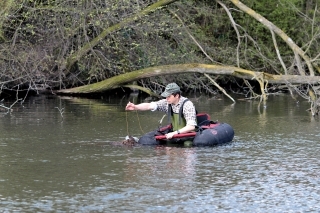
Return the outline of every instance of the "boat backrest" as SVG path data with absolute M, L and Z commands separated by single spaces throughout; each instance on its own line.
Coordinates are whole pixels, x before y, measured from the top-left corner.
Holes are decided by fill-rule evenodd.
M 195 116 L 197 116 L 197 122 L 198 126 L 204 126 L 209 125 L 211 121 L 209 120 L 211 119 L 209 114 L 205 113 L 199 113 Z

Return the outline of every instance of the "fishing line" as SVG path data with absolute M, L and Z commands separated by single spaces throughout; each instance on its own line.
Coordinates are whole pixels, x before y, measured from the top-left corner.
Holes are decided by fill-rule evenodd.
M 129 130 L 128 117 L 128 113 L 126 110 L 126 120 L 127 134 L 129 137 L 130 133 L 129 135 Z
M 138 113 L 137 109 L 136 111 L 135 109 L 137 117 L 137 118 L 141 132 L 142 132 L 143 135 L 144 133 L 144 132 L 141 125 L 140 119 Z M 128 113 L 126 110 L 126 121 L 127 131 L 128 137 L 130 135 L 129 130 L 128 114 Z
M 141 131 L 143 135 L 144 133 L 144 131 L 142 129 L 139 117 L 138 112 L 136 109 L 136 113 L 139 125 Z

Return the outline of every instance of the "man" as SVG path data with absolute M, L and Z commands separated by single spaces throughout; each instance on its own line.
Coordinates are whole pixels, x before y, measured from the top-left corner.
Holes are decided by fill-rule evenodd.
M 148 110 L 155 111 L 155 110 L 167 112 L 171 118 L 172 123 L 173 131 L 166 134 L 166 139 L 171 139 L 176 134 L 184 133 L 194 131 L 197 125 L 196 116 L 196 111 L 193 103 L 189 100 L 181 95 L 180 87 L 175 83 L 171 83 L 166 86 L 165 91 L 160 95 L 165 98 L 156 102 L 147 103 L 143 103 L 136 105 L 130 102 L 126 105 L 126 110 Z M 154 137 L 154 132 L 145 134 L 148 137 Z M 182 105 L 184 109 L 180 109 Z M 141 142 L 141 140 L 138 141 Z

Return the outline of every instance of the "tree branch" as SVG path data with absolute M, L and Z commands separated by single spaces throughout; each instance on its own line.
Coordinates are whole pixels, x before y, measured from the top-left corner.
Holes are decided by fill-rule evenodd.
M 95 46 L 103 39 L 109 34 L 116 31 L 132 22 L 133 22 L 148 14 L 149 14 L 158 9 L 162 7 L 170 4 L 178 0 L 159 0 L 159 1 L 153 4 L 133 15 L 123 20 L 119 23 L 112 26 L 102 31 L 103 32 L 93 39 L 88 43 L 82 47 L 76 52 L 69 56 L 66 61 L 67 61 L 66 67 L 62 67 L 62 69 L 66 69 L 64 74 L 68 73 L 71 68 L 81 57 Z
M 217 0 L 217 2 L 221 5 L 228 15 L 234 29 L 237 35 L 238 44 L 237 45 L 237 66 L 240 67 L 240 62 L 239 51 L 241 42 L 240 35 L 239 31 L 238 30 L 237 25 L 232 16 L 230 12 L 226 6 L 222 2 Z
M 221 91 L 230 99 L 235 103 L 235 100 L 229 95 L 227 93 L 223 88 L 219 86 L 220 85 L 216 83 L 208 74 L 204 73 L 204 74 L 217 88 Z
M 314 76 L 314 72 L 313 67 L 310 61 L 310 59 L 299 46 L 297 46 L 289 36 L 271 22 L 264 17 L 257 13 L 255 11 L 248 7 L 238 0 L 230 0 L 233 4 L 246 13 L 254 18 L 260 22 L 270 30 L 274 31 L 274 32 L 284 40 L 293 51 L 295 53 L 296 53 L 302 57 L 305 61 L 308 67 L 310 74 L 310 76 Z

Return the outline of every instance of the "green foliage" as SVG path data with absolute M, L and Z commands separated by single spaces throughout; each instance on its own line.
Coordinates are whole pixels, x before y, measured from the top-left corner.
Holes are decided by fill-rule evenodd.
M 300 19 L 298 14 L 296 10 L 301 10 L 301 0 L 287 0 L 283 1 L 273 0 L 267 1 L 244 1 L 245 4 L 267 19 L 295 40 L 303 36 L 303 32 L 299 31 L 299 29 L 303 23 L 303 19 Z M 239 23 L 239 24 L 243 24 L 250 23 L 250 25 L 246 29 L 250 32 L 257 34 L 262 40 L 266 41 L 270 40 L 270 34 L 266 32 L 266 28 L 257 21 L 252 21 L 252 17 L 245 15 Z

